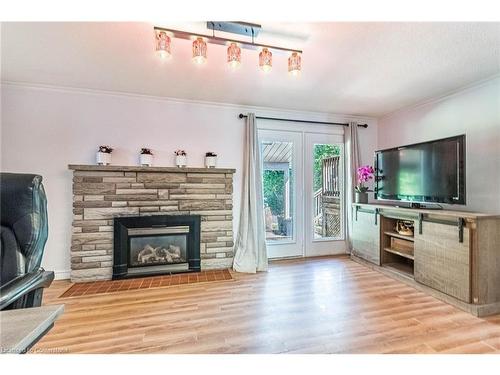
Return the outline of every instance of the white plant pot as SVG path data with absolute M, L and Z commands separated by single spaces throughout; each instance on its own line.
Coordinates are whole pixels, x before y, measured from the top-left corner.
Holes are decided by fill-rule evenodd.
M 187 165 L 187 156 L 179 155 L 177 155 L 175 159 L 175 160 L 177 167 L 186 167 Z
M 111 155 L 110 153 L 98 152 L 96 154 L 96 161 L 98 165 L 109 165 L 111 162 Z
M 217 157 L 215 156 L 206 156 L 205 159 L 205 166 L 208 168 L 215 168 L 217 164 Z
M 153 162 L 153 155 L 149 154 L 140 154 L 140 165 L 143 166 L 148 166 L 148 167 L 152 166 Z
M 365 204 L 368 203 L 368 192 L 355 192 L 355 202 L 357 203 L 361 203 Z

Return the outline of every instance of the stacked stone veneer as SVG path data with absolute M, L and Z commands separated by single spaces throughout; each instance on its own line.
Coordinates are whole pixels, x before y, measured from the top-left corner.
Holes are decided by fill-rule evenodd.
M 112 275 L 113 258 L 113 217 L 127 216 L 194 214 L 201 215 L 201 260 L 202 269 L 215 269 L 231 267 L 233 259 L 233 216 L 232 209 L 233 175 L 236 170 L 230 169 L 181 168 L 161 167 L 134 167 L 70 165 L 73 174 L 73 214 L 71 256 L 71 281 L 88 281 L 110 279 Z

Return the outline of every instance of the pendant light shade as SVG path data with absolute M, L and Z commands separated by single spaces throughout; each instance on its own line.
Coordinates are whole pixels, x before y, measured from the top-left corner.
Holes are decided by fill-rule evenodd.
M 267 72 L 271 71 L 272 67 L 272 54 L 267 48 L 263 48 L 263 49 L 259 54 L 259 65 L 261 69 L 265 72 Z
M 156 38 L 156 43 L 155 47 L 156 51 L 160 58 L 168 58 L 171 56 L 171 52 L 170 48 L 171 40 L 170 38 L 165 31 L 162 31 L 156 30 L 155 36 Z
M 194 62 L 198 64 L 204 64 L 207 58 L 207 45 L 205 41 L 200 37 L 198 37 L 194 42 L 193 40 L 192 51 L 192 57 Z
M 227 50 L 227 61 L 230 67 L 233 68 L 237 68 L 240 66 L 241 62 L 241 51 L 240 47 L 238 47 L 236 43 L 232 42 L 229 46 Z
M 288 59 L 288 72 L 292 75 L 296 75 L 300 74 L 301 70 L 301 57 L 299 53 L 295 52 L 294 51 Z

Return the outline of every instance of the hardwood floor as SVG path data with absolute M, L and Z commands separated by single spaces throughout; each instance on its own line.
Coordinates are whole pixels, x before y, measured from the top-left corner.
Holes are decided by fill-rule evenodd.
M 35 350 L 53 350 L 74 353 L 494 353 L 500 351 L 500 315 L 486 318 L 477 318 L 351 260 L 347 256 L 273 262 L 268 272 L 255 275 L 232 273 L 235 280 L 112 293 L 71 298 L 58 298 L 71 284 L 66 281 L 54 282 L 45 295 L 45 304 L 65 304 L 66 311 L 49 333 L 35 346 Z

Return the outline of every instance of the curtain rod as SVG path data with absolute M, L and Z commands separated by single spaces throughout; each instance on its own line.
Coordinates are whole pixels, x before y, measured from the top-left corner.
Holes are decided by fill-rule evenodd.
M 347 123 L 328 122 L 316 121 L 302 120 L 292 119 L 280 118 L 268 117 L 256 116 L 257 119 L 273 120 L 278 121 L 286 121 L 302 123 L 324 124 L 328 125 L 349 126 L 349 124 Z M 241 113 L 237 116 L 241 119 L 244 118 L 248 117 L 248 116 Z M 368 128 L 368 124 L 358 124 L 358 127 Z

